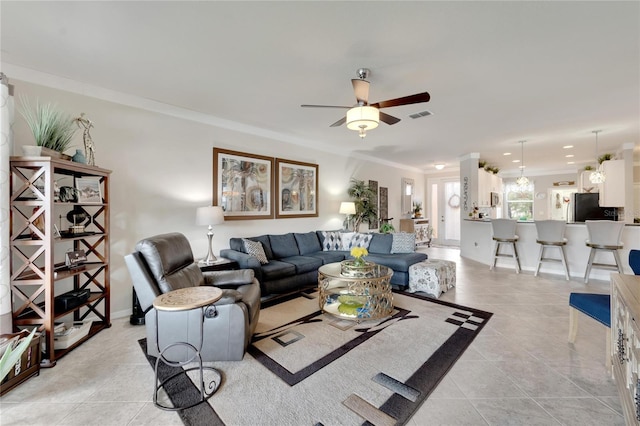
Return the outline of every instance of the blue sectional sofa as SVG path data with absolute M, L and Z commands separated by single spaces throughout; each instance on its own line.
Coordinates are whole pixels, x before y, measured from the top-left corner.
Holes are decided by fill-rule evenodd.
M 230 248 L 221 250 L 220 255 L 238 262 L 240 268 L 253 269 L 256 277 L 260 283 L 262 294 L 266 298 L 272 295 L 287 294 L 317 285 L 317 269 L 324 264 L 338 262 L 350 258 L 350 252 L 339 245 L 328 250 L 323 231 L 302 233 L 290 233 L 279 235 L 265 235 L 245 238 L 262 244 L 267 263 L 261 263 L 256 256 L 248 254 L 243 238 L 230 238 Z M 364 234 L 369 241 L 367 249 L 370 254 L 364 258 L 369 261 L 389 267 L 393 269 L 392 284 L 399 287 L 408 286 L 410 266 L 427 258 L 427 254 L 415 252 L 413 247 L 395 253 L 392 247 L 398 247 L 394 243 L 394 234 L 373 234 Z M 336 231 L 328 233 L 335 236 Z

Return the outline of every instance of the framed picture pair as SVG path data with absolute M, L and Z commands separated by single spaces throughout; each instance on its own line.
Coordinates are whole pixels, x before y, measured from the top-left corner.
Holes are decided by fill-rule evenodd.
M 318 217 L 317 196 L 318 178 L 318 165 L 290 160 L 269 157 L 222 149 L 213 148 L 213 204 L 223 208 L 226 220 L 268 219 L 274 218 Z

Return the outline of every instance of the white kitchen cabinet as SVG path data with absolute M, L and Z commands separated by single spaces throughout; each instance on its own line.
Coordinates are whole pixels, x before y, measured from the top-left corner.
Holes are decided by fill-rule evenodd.
M 602 162 L 601 166 L 603 171 L 605 174 L 605 182 L 598 185 L 600 194 L 599 203 L 601 207 L 624 207 L 625 203 L 625 192 L 626 188 L 625 173 L 625 160 L 608 160 Z

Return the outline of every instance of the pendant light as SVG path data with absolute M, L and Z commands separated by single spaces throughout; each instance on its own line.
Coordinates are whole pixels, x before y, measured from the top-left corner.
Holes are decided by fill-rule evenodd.
M 597 171 L 592 172 L 589 177 L 590 182 L 594 184 L 600 184 L 605 182 L 606 176 L 604 172 L 600 169 L 601 165 L 598 165 Z M 595 130 L 591 132 L 596 134 L 595 154 L 596 162 L 598 161 L 598 134 L 602 130 Z
M 523 152 L 525 140 L 521 141 L 518 142 L 521 144 L 521 163 L 520 167 L 521 171 L 521 175 L 520 177 L 516 179 L 516 183 L 519 187 L 523 189 L 529 186 L 529 179 L 523 174 L 524 170 L 524 156 Z

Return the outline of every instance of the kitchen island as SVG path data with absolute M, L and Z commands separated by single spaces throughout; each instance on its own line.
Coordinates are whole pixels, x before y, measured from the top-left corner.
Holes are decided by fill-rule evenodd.
M 461 224 L 461 256 L 485 264 L 489 267 L 493 261 L 494 247 L 492 227 L 489 219 L 464 219 Z M 583 278 L 585 273 L 590 251 L 584 242 L 589 238 L 585 222 L 567 223 L 565 235 L 568 241 L 565 247 L 570 276 L 574 278 Z M 522 270 L 535 272 L 540 246 L 536 241 L 537 235 L 536 227 L 534 221 L 518 221 L 516 228 L 516 233 L 519 237 L 517 248 Z M 628 264 L 629 250 L 634 249 L 640 249 L 640 224 L 626 224 L 623 231 L 622 238 L 624 246 L 619 252 L 624 274 L 634 274 Z M 540 273 L 556 274 L 563 277 L 564 273 L 562 265 L 548 262 L 541 264 Z M 609 280 L 612 270 L 593 268 L 590 275 L 590 279 Z M 596 256 L 595 262 L 613 263 L 613 258 L 611 254 L 598 252 Z M 513 259 L 505 258 L 499 258 L 495 266 L 513 269 Z M 545 256 L 559 256 L 559 250 L 549 249 L 545 251 Z

